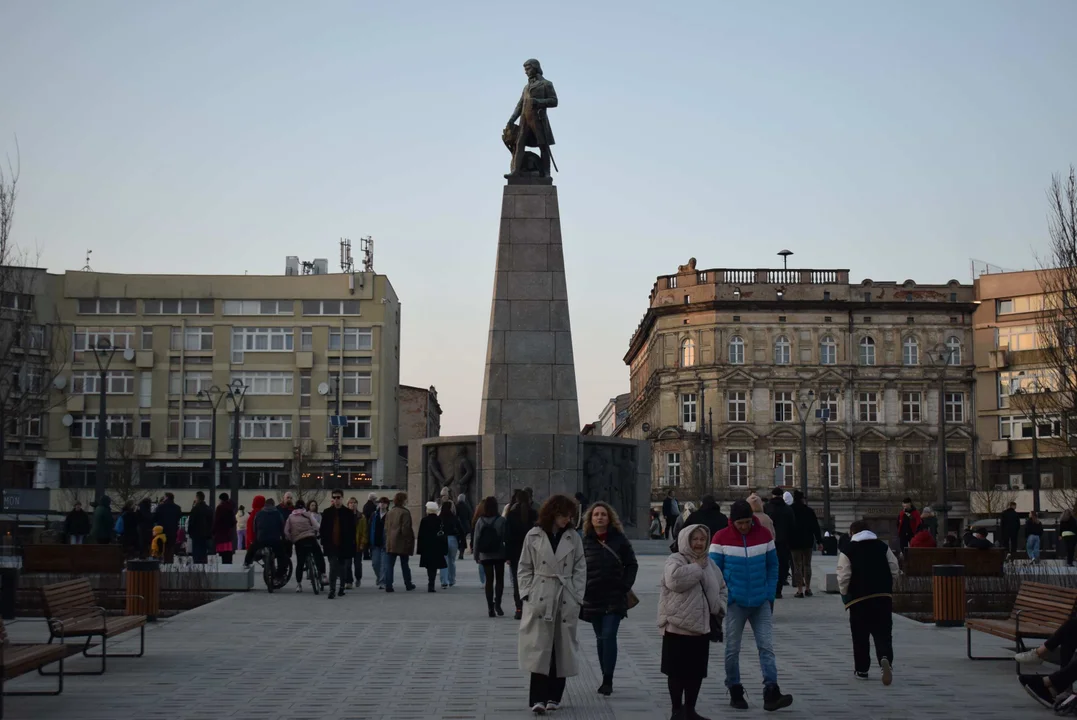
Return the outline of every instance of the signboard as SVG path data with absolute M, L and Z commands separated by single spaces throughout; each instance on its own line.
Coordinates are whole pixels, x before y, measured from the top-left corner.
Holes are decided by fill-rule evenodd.
M 50 491 L 46 489 L 3 489 L 3 510 L 9 512 L 36 512 L 49 510 L 50 504 Z
M 339 428 L 346 427 L 348 423 L 347 420 L 348 420 L 347 416 L 333 415 L 335 416 L 330 416 L 330 426 L 335 428 Z
M 823 421 L 830 421 L 829 408 L 819 408 L 821 409 L 816 409 L 815 414 L 816 418 Z

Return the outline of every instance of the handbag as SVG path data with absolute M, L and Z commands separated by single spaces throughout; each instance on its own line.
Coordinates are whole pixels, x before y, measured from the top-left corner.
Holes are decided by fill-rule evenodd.
M 638 597 L 630 587 L 626 593 L 626 605 L 629 610 L 637 606 L 640 602 Z M 623 569 L 623 563 L 617 553 L 604 542 L 599 539 L 599 543 L 617 559 L 618 563 L 622 565 Z
M 710 630 L 708 637 L 711 643 L 720 643 L 724 641 L 723 624 L 723 614 L 710 613 Z M 704 596 L 704 601 L 707 602 L 706 597 L 705 586 L 701 580 L 701 590 Z

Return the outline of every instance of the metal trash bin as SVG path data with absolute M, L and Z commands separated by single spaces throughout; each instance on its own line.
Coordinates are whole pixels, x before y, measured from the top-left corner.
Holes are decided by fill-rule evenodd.
M 965 622 L 966 609 L 965 565 L 933 565 L 933 613 L 936 626 L 941 627 L 963 627 Z
M 157 559 L 129 560 L 126 567 L 126 615 L 145 615 L 148 621 L 156 621 L 159 613 L 160 603 L 160 563 Z

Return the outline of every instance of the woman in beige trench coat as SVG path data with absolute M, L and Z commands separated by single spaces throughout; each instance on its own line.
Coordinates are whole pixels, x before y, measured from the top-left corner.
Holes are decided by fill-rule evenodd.
M 519 667 L 531 673 L 529 704 L 536 715 L 559 709 L 565 688 L 566 678 L 578 674 L 577 659 L 578 651 L 577 630 L 580 608 L 586 587 L 586 562 L 581 538 L 573 527 L 573 520 L 578 510 L 576 502 L 564 495 L 556 495 L 549 498 L 539 511 L 538 525 L 525 535 L 518 570 L 519 592 L 523 602 L 523 612 L 519 632 Z

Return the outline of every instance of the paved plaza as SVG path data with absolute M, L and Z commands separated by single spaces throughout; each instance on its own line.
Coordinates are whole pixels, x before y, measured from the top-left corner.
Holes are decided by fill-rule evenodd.
M 425 573 L 416 591 L 386 595 L 369 584 L 334 601 L 289 589 L 270 595 L 263 590 L 235 595 L 154 625 L 147 632 L 147 656 L 140 660 L 113 660 L 105 677 L 68 677 L 63 696 L 51 698 L 5 698 L 7 719 L 38 720 L 44 718 L 210 720 L 218 718 L 381 720 L 507 720 L 531 717 L 526 709 L 527 679 L 516 667 L 516 625 L 511 618 L 511 590 L 505 605 L 509 617 L 489 619 L 473 561 L 461 563 L 460 585 L 433 595 L 425 592 Z M 777 714 L 789 717 L 874 719 L 965 718 L 996 720 L 1053 716 L 1034 703 L 1017 684 L 1011 662 L 971 662 L 964 657 L 965 634 L 895 617 L 896 678 L 892 687 L 853 679 L 846 615 L 837 597 L 821 594 L 822 572 L 833 567 L 833 558 L 816 558 L 816 597 L 778 600 L 775 632 L 781 687 L 795 696 L 794 706 Z M 600 681 L 592 631 L 581 624 L 582 674 L 569 680 L 565 708 L 553 717 L 569 719 L 664 720 L 669 715 L 665 679 L 660 672 L 660 639 L 655 624 L 662 556 L 642 556 L 637 590 L 642 600 L 622 626 L 614 695 L 608 700 L 594 693 Z M 722 646 L 715 646 L 698 709 L 710 718 L 733 716 L 723 686 Z M 737 717 L 764 717 L 758 664 L 747 636 L 741 665 L 752 708 Z M 48 637 L 39 619 L 8 623 L 14 640 L 42 642 Z M 10 690 L 44 687 L 36 676 L 9 682 Z M 1001 651 L 1000 644 L 983 635 L 974 639 L 981 652 Z M 90 662 L 80 658 L 69 667 L 85 666 Z M 137 646 L 137 636 L 122 646 Z

